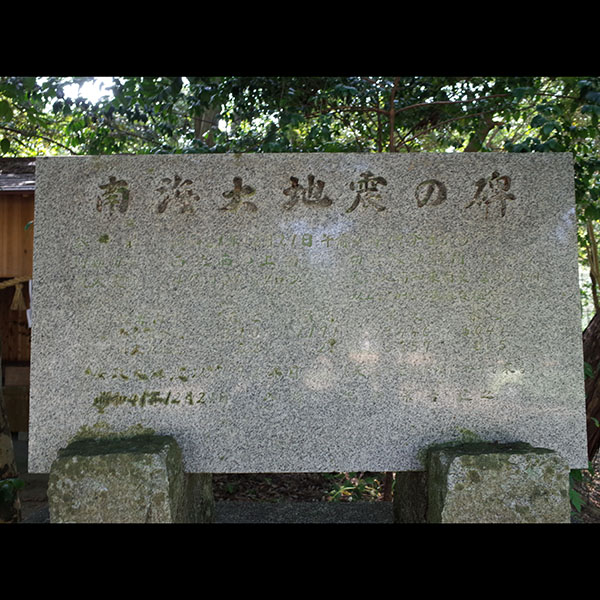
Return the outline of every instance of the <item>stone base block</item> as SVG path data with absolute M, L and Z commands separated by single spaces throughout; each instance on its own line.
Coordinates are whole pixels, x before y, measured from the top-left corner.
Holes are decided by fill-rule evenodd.
M 569 496 L 569 465 L 554 451 L 532 447 L 527 444 L 494 444 L 482 443 L 433 448 L 429 450 L 427 460 L 427 522 L 434 523 L 569 523 L 571 510 Z
M 49 477 L 48 492 L 50 519 L 51 523 L 178 523 L 195 520 L 189 505 L 191 499 L 210 488 L 210 475 L 203 476 L 207 481 L 196 480 L 193 494 L 188 489 L 180 448 L 172 437 L 145 434 L 136 436 L 92 439 L 81 439 L 74 441 L 61 451 L 52 465 Z M 201 510 L 204 516 L 210 516 L 210 506 Z

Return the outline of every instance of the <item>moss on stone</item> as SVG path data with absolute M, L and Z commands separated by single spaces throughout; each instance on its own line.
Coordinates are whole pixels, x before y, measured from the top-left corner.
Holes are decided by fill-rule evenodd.
M 146 427 L 139 423 L 131 426 L 123 430 L 114 430 L 106 421 L 99 421 L 92 425 L 83 425 L 73 437 L 69 439 L 69 444 L 75 441 L 83 439 L 97 439 L 130 437 L 142 435 L 153 435 L 157 433 L 151 428 Z
M 529 443 L 513 443 L 440 444 L 429 448 L 427 466 L 429 477 L 428 504 L 428 522 L 464 523 L 469 522 L 527 522 L 569 522 L 569 507 L 565 497 L 568 486 L 568 468 L 563 459 L 552 450 L 532 447 Z
M 50 472 L 48 495 L 52 522 L 186 522 L 188 518 L 185 478 L 182 451 L 173 436 L 142 433 L 120 436 L 103 424 L 94 428 L 104 434 L 99 437 L 79 437 L 60 450 Z M 90 427 L 83 435 L 94 429 Z
M 468 470 L 467 476 L 470 482 L 477 483 L 481 482 L 481 477 L 478 471 L 474 470 L 470 470 L 469 472 Z
M 65 457 L 73 455 L 88 456 L 102 454 L 153 453 L 161 450 L 167 440 L 174 442 L 176 441 L 169 436 L 158 436 L 150 434 L 143 434 L 141 435 L 121 437 L 81 438 L 72 442 L 65 448 L 59 450 L 59 457 Z
M 447 451 L 452 454 L 461 455 L 467 454 L 472 455 L 503 454 L 535 453 L 542 454 L 547 454 L 553 451 L 542 448 L 536 448 L 527 443 L 521 442 L 504 443 L 479 441 L 475 442 L 453 441 L 429 446 L 423 450 L 423 456 L 426 456 L 433 451 Z

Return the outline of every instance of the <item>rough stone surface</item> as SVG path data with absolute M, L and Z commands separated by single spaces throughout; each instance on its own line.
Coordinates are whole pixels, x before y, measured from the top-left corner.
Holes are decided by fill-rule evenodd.
M 227 501 L 215 502 L 214 519 L 214 524 L 243 524 L 390 524 L 394 523 L 391 502 L 358 502 L 354 503 L 342 502 L 253 502 L 243 501 L 237 502 Z M 30 523 L 50 523 L 47 506 L 30 515 L 25 522 Z
M 243 524 L 247 523 L 258 524 L 389 524 L 394 523 L 391 502 L 279 502 L 275 503 L 259 502 L 234 502 L 228 501 L 216 503 L 215 522 L 226 524 Z
M 431 523 L 569 523 L 571 510 L 569 498 L 569 466 L 557 453 L 523 444 L 468 444 L 452 447 L 431 449 L 428 454 L 428 494 L 427 521 Z
M 73 442 L 61 451 L 51 467 L 48 486 L 48 495 L 51 523 L 175 523 L 187 521 L 185 479 L 181 451 L 173 437 L 165 436 L 141 435 L 121 438 L 79 439 Z
M 30 469 L 46 473 L 60 448 L 83 426 L 106 420 L 114 429 L 138 424 L 175 437 L 183 450 L 186 472 L 242 472 L 420 471 L 420 450 L 434 443 L 462 440 L 466 433 L 491 442 L 523 441 L 560 452 L 574 469 L 587 466 L 572 156 L 565 154 L 518 154 L 468 153 L 399 155 L 337 154 L 54 157 L 36 159 L 36 185 L 30 439 Z

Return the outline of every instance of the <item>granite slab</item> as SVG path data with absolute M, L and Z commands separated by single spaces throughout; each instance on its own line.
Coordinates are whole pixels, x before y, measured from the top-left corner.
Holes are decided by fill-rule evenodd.
M 456 440 L 517 441 L 558 451 L 574 469 L 587 466 L 573 166 L 571 154 L 261 154 L 41 157 L 36 162 L 29 466 L 32 472 L 48 472 L 53 458 L 81 428 L 103 423 L 118 431 L 138 424 L 178 439 L 188 472 L 303 472 L 423 470 L 422 451 L 428 445 Z

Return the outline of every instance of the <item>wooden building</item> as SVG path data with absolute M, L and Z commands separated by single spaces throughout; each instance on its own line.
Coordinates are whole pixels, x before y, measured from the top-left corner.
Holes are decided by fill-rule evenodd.
M 35 172 L 35 158 L 0 159 L 0 347 L 2 370 L 1 374 L 5 407 L 12 432 L 28 432 L 30 346 L 31 332 L 26 309 L 30 307 L 29 282 L 32 278 L 33 258 L 33 235 Z

